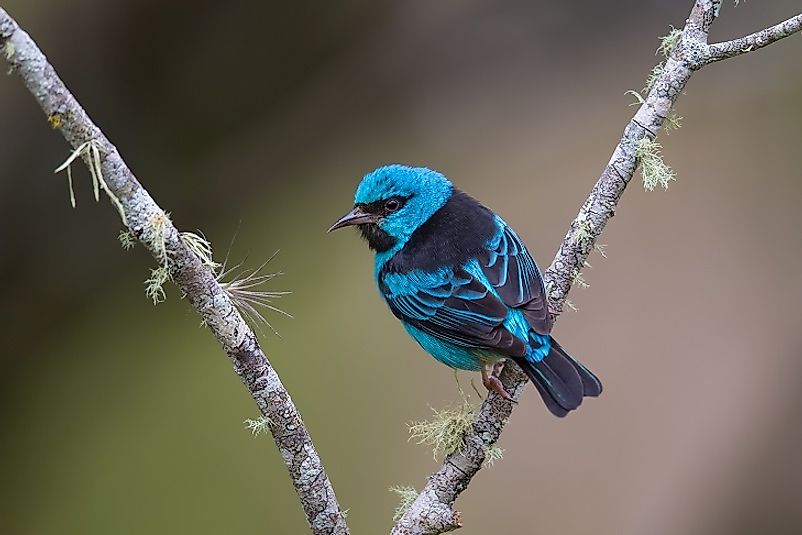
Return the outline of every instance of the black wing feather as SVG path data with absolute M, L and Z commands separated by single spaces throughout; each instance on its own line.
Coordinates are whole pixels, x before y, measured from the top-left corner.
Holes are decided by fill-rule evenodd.
M 503 326 L 507 313 L 507 306 L 500 300 L 480 281 L 462 268 L 443 271 L 446 283 L 441 280 L 427 284 L 427 277 L 419 277 L 414 273 L 393 276 L 410 278 L 408 285 L 415 290 L 394 294 L 383 279 L 380 288 L 391 310 L 396 317 L 433 336 L 459 346 L 491 349 L 508 356 L 522 356 L 526 354 L 526 344 Z
M 550 333 L 553 323 L 549 313 L 544 282 L 538 267 L 513 229 L 499 219 L 500 231 L 489 243 L 481 260 L 483 271 L 505 304 L 510 307 L 521 308 L 531 327 L 539 334 L 545 335 Z

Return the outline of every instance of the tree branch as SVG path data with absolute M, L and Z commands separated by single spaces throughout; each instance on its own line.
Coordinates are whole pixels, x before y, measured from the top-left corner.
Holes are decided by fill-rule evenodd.
M 573 284 L 605 226 L 614 215 L 616 207 L 639 163 L 637 152 L 640 141 L 653 139 L 670 113 L 675 102 L 684 89 L 693 72 L 706 64 L 760 48 L 800 30 L 802 14 L 774 27 L 731 42 L 712 45 L 707 44 L 710 27 L 719 13 L 722 0 L 696 0 L 677 44 L 638 111 L 628 124 L 612 156 L 569 229 L 552 263 L 543 275 L 547 285 L 552 313 L 555 318 L 560 313 Z M 461 516 L 453 510 L 453 503 L 482 467 L 487 451 L 498 439 L 514 407 L 494 393 L 489 393 L 478 412 L 471 431 L 465 435 L 462 449 L 448 456 L 441 467 L 429 477 L 427 484 L 392 530 L 393 535 L 439 534 L 461 527 Z M 521 396 L 528 379 L 517 366 L 505 366 L 500 378 L 506 390 L 517 400 Z
M 63 83 L 36 44 L 4 10 L 0 7 L 0 52 L 23 81 L 54 127 L 58 128 L 73 148 L 92 147 L 82 154 L 86 163 L 99 167 L 105 184 L 101 185 L 118 208 L 124 223 L 153 256 L 169 270 L 173 280 L 208 326 L 232 362 L 234 368 L 251 394 L 268 423 L 269 428 L 285 462 L 313 534 L 348 534 L 348 529 L 331 484 L 302 420 L 290 396 L 259 346 L 256 337 L 215 277 L 188 246 L 176 228 L 123 161 L 118 151 L 94 123 Z
M 730 58 L 762 48 L 802 30 L 802 14 L 790 18 L 776 25 L 740 38 L 709 45 L 706 54 L 705 63 L 710 63 Z

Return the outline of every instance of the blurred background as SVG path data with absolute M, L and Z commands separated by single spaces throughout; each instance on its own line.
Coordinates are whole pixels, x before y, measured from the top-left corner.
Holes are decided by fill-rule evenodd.
M 264 329 L 263 346 L 305 418 L 354 533 L 387 533 L 398 497 L 385 489 L 395 484 L 421 487 L 436 465 L 428 449 L 407 441 L 406 424 L 460 399 L 452 374 L 411 342 L 380 300 L 372 280 L 372 255 L 354 233 L 324 234 L 329 224 L 349 209 L 360 176 L 382 163 L 403 162 L 436 167 L 511 222 L 545 268 L 634 111 L 625 90 L 641 88 L 654 63 L 658 37 L 683 24 L 692 1 L 557 2 L 462 0 L 248 2 L 125 0 L 4 0 L 2 4 L 37 41 L 73 92 L 118 148 L 135 173 L 182 230 L 203 230 L 221 260 L 237 232 L 230 258 L 254 267 L 278 250 L 268 268 L 287 273 L 270 287 L 294 292 L 277 303 L 295 319 L 269 316 L 281 338 Z M 668 191 L 643 192 L 639 173 L 602 238 L 608 258 L 594 254 L 584 274 L 591 287 L 571 293 L 577 310 L 563 313 L 555 332 L 561 343 L 602 378 L 606 392 L 563 421 L 551 417 L 531 388 L 502 436 L 505 459 L 480 472 L 459 502 L 466 533 L 729 534 L 802 533 L 802 465 L 796 455 L 802 435 L 802 358 L 799 147 L 802 142 L 802 38 L 795 36 L 754 54 L 707 67 L 694 76 L 677 106 L 684 127 L 660 138 L 666 159 L 679 175 Z M 87 170 L 74 167 L 78 208 L 70 209 L 65 176 L 51 173 L 70 152 L 15 76 L 0 79 L 0 198 L 0 340 L 0 532 L 14 534 L 197 533 L 306 533 L 306 523 L 272 439 L 251 436 L 242 423 L 258 412 L 218 346 L 174 288 L 155 309 L 142 291 L 154 262 L 140 247 L 125 253 L 118 244 L 119 219 L 106 200 L 94 204 Z M 759 29 L 799 12 L 797 0 L 726 4 L 711 37 L 720 41 Z

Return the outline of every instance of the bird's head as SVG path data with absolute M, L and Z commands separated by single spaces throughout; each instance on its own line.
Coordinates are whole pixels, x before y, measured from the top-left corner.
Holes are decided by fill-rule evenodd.
M 349 226 L 356 225 L 372 249 L 380 253 L 403 246 L 414 232 L 448 201 L 453 191 L 453 186 L 443 174 L 421 167 L 410 167 L 398 164 L 382 166 L 369 173 L 363 178 L 356 191 L 354 208 L 331 226 L 330 231 Z

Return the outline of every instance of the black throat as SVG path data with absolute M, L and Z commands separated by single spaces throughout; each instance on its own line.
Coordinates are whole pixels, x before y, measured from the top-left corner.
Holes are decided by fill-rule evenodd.
M 357 225 L 363 238 L 367 241 L 370 248 L 378 253 L 386 252 L 396 245 L 397 240 L 386 232 L 378 227 L 378 225 L 373 223 Z

